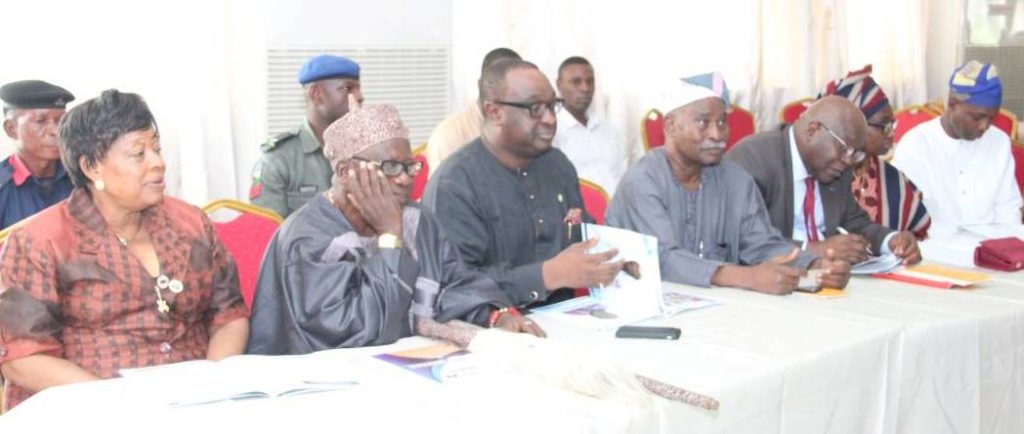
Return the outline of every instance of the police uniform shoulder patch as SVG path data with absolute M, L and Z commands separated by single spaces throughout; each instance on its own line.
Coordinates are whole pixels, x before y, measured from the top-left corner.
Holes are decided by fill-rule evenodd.
M 262 170 L 262 161 L 257 161 L 252 171 L 251 176 L 252 177 L 250 190 L 249 193 L 249 199 L 251 200 L 256 198 L 260 196 L 262 192 L 263 183 L 261 174 Z
M 268 152 L 276 148 L 279 144 L 284 142 L 298 135 L 298 130 L 292 130 L 277 135 L 269 139 L 261 145 L 261 150 L 264 152 Z

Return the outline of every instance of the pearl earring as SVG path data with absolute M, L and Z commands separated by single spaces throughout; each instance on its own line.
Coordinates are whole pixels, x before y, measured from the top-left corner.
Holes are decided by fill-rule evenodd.
M 94 181 L 94 185 L 95 189 L 99 191 L 104 191 L 105 189 L 105 183 L 102 179 Z

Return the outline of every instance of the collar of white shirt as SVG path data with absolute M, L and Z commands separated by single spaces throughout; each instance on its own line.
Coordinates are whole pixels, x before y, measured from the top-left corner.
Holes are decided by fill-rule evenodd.
M 789 144 L 791 156 L 791 163 L 793 180 L 803 184 L 805 179 L 810 176 L 801 158 L 797 147 L 793 130 L 793 127 L 789 127 L 788 132 Z
M 592 110 L 587 110 L 588 120 L 586 125 L 581 124 L 567 109 L 564 108 L 558 113 L 557 117 L 558 127 L 567 129 L 582 128 L 592 131 L 598 128 L 604 121 Z

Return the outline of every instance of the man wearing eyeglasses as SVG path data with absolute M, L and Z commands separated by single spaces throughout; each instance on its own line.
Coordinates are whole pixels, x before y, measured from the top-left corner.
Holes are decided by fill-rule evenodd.
M 849 72 L 845 77 L 828 82 L 817 97 L 835 95 L 848 99 L 862 111 L 867 121 L 866 143 L 864 149 L 866 156 L 862 161 L 854 166 L 851 190 L 859 205 L 874 222 L 895 230 L 909 230 L 920 240 L 925 238 L 931 222 L 930 216 L 923 202 L 921 191 L 898 169 L 883 159 L 890 151 L 893 144 L 894 113 L 886 94 L 871 76 L 872 66 L 868 65 L 862 69 Z
M 270 139 L 261 146 L 261 157 L 252 170 L 252 182 L 249 194 L 250 201 L 254 204 L 271 209 L 283 217 L 287 217 L 317 194 L 325 191 L 330 187 L 332 170 L 323 153 L 323 132 L 333 122 L 345 115 L 350 109 L 349 105 L 362 103 L 363 98 L 360 85 L 360 66 L 348 58 L 330 55 L 320 55 L 308 59 L 299 71 L 298 82 L 302 85 L 305 101 L 305 117 L 300 126 Z
M 409 200 L 413 177 L 424 167 L 412 157 L 407 131 L 393 106 L 376 105 L 353 110 L 324 130 L 325 154 L 334 169 L 333 186 L 291 215 L 273 236 L 263 260 L 254 299 L 248 352 L 259 354 L 301 354 L 325 349 L 387 344 L 414 333 L 421 319 L 445 322 L 457 319 L 480 325 L 543 334 L 535 324 L 509 312 L 510 301 L 486 275 L 466 268 L 459 260 L 455 247 L 448 241 L 433 215 Z
M 932 216 L 932 235 L 949 235 L 968 225 L 996 225 L 1019 226 L 1021 222 L 1021 194 L 1015 179 L 1010 137 L 1000 129 L 992 127 L 993 120 L 999 114 L 1002 100 L 1001 80 L 994 65 L 971 60 L 957 68 L 949 79 L 948 107 L 941 116 L 916 126 L 905 134 L 895 152 L 893 164 L 905 173 L 923 192 L 925 202 Z
M 480 105 L 485 118 L 482 136 L 450 156 L 428 183 L 422 202 L 435 211 L 446 231 L 458 247 L 464 262 L 492 277 L 517 307 L 570 298 L 572 292 L 563 288 L 580 288 L 610 283 L 622 267 L 621 261 L 607 262 L 618 253 L 611 251 L 591 254 L 586 251 L 596 245 L 596 240 L 572 244 L 570 230 L 580 221 L 593 222 L 584 210 L 575 169 L 562 152 L 551 147 L 557 124 L 556 116 L 561 104 L 547 78 L 531 63 L 518 60 L 505 60 L 491 64 L 480 79 Z
M 859 109 L 845 98 L 827 96 L 812 104 L 792 126 L 747 137 L 727 154 L 726 158 L 742 166 L 753 176 L 767 207 L 772 224 L 786 237 L 791 238 L 796 244 L 821 256 L 831 249 L 837 259 L 853 264 L 864 261 L 871 255 L 893 253 L 906 264 L 918 263 L 921 258 L 914 234 L 906 231 L 897 232 L 873 222 L 856 202 L 851 191 L 852 167 L 865 158 L 866 121 Z

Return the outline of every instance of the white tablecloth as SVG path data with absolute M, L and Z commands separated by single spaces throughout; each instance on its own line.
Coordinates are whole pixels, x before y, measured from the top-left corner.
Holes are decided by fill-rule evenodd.
M 138 380 L 120 379 L 54 388 L 39 394 L 0 418 L 0 432 L 47 432 L 63 429 L 116 432 L 180 432 L 195 429 L 202 433 L 220 427 L 233 431 L 284 432 L 329 428 L 333 431 L 504 432 L 881 433 L 1024 433 L 1024 277 L 1019 273 L 992 273 L 994 278 L 970 290 L 942 290 L 871 278 L 853 278 L 844 298 L 824 299 L 805 294 L 771 296 L 738 289 L 677 287 L 692 294 L 721 301 L 722 305 L 647 322 L 678 327 L 684 331 L 679 341 L 618 340 L 605 333 L 577 329 L 542 317 L 537 318 L 552 339 L 599 348 L 635 371 L 719 399 L 722 408 L 717 413 L 663 400 L 650 409 L 611 400 L 598 400 L 571 393 L 519 376 L 483 376 L 450 384 L 434 384 L 391 367 L 368 362 L 358 355 L 423 344 L 422 338 L 407 338 L 395 346 L 321 352 L 314 356 L 319 367 L 349 370 L 369 380 L 357 387 L 340 392 L 172 409 L 158 402 L 151 387 Z

